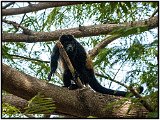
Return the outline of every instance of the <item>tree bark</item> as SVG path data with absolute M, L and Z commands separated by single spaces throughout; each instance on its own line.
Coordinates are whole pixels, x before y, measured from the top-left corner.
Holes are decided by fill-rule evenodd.
M 94 116 L 100 118 L 145 118 L 148 112 L 143 106 L 136 103 L 135 102 L 134 107 L 133 106 L 129 112 L 130 107 L 131 103 L 130 100 L 124 102 L 124 104 L 118 107 L 118 103 L 113 105 L 108 110 L 106 106 L 113 102 L 123 99 L 123 97 L 116 97 L 116 96 L 100 94 L 88 89 L 69 90 L 66 88 L 61 87 L 45 82 L 47 81 L 39 80 L 36 78 L 26 74 L 18 71 L 4 64 L 2 66 L 2 89 L 10 93 L 20 97 L 27 100 L 31 99 L 33 97 L 39 93 L 40 93 L 46 97 L 52 98 L 56 106 L 56 108 L 55 112 L 66 114 L 79 117 L 80 118 L 85 118 L 88 116 Z

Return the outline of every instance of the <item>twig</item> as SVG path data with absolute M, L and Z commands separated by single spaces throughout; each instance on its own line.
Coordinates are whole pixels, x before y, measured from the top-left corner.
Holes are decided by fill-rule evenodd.
M 29 35 L 33 34 L 33 31 L 32 31 L 27 28 L 26 28 L 15 22 L 3 19 L 2 18 L 2 22 L 6 22 L 5 23 L 13 25 L 18 32 L 18 28 L 21 28 L 22 29 L 24 34 Z
M 57 43 L 56 43 L 59 49 L 60 54 L 66 63 L 73 77 L 75 78 L 75 77 L 76 73 L 76 71 L 75 71 L 73 66 L 72 63 L 71 63 L 69 58 L 64 48 L 63 47 L 63 46 L 59 40 Z M 79 78 L 78 76 L 77 79 L 75 79 L 75 82 L 80 88 L 83 88 L 84 87 Z
M 22 58 L 27 60 L 40 62 L 43 63 L 49 63 L 49 61 L 44 61 L 33 58 L 26 57 L 17 55 L 9 54 L 7 54 L 13 57 L 15 59 L 17 59 Z
M 121 65 L 117 71 L 113 78 L 113 81 L 115 79 L 118 73 L 122 67 L 123 65 L 126 61 L 127 60 L 123 61 Z M 111 85 L 110 83 L 109 88 Z
M 32 6 L 31 2 L 28 2 L 29 6 L 31 6 L 32 8 Z
M 110 77 L 97 73 L 94 74 L 101 77 L 102 77 L 116 83 L 121 84 L 119 85 L 126 87 L 124 88 L 128 88 L 128 86 L 120 82 L 115 80 Z
M 153 13 L 151 16 L 151 17 L 155 17 L 154 16 L 158 11 L 158 7 Z
M 15 3 L 16 2 L 10 2 L 4 6 L 2 6 L 2 9 L 5 9 Z
M 23 21 L 25 16 L 26 16 L 26 12 L 23 16 L 21 21 L 20 24 L 21 25 Z
M 112 78 L 108 76 L 102 75 L 98 73 L 95 73 L 95 75 L 99 76 L 114 82 L 120 84 L 120 85 L 125 87 L 125 89 L 126 87 L 128 91 L 129 90 L 132 94 L 138 98 L 142 98 L 142 97 L 138 92 L 136 89 L 131 86 L 128 86 L 123 83 L 120 82 L 115 80 L 115 79 Z

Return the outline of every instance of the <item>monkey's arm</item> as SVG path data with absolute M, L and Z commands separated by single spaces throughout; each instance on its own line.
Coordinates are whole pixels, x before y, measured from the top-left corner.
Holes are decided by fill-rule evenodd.
M 51 60 L 50 64 L 51 70 L 49 74 L 48 75 L 48 80 L 50 80 L 52 75 L 53 74 L 54 74 L 57 68 L 58 64 L 59 54 L 59 50 L 57 46 L 58 45 L 55 45 L 52 52 L 51 56 Z

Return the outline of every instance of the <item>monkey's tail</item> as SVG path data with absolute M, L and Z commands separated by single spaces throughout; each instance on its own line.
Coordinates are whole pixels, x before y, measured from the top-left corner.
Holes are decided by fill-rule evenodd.
M 95 90 L 97 92 L 104 94 L 114 95 L 117 96 L 121 96 L 125 97 L 128 93 L 128 92 L 121 91 L 111 90 L 113 89 L 108 89 L 100 85 L 95 77 L 92 77 L 92 78 L 89 83 L 89 84 L 93 90 Z M 142 93 L 143 89 L 143 87 L 140 87 L 140 92 L 138 93 Z

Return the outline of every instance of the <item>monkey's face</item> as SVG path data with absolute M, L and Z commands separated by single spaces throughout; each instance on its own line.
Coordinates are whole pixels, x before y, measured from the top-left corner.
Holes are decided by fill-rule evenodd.
M 64 47 L 64 48 L 66 51 L 67 52 L 74 52 L 76 46 L 76 42 L 73 36 L 71 35 L 63 35 L 60 37 L 60 41 Z

